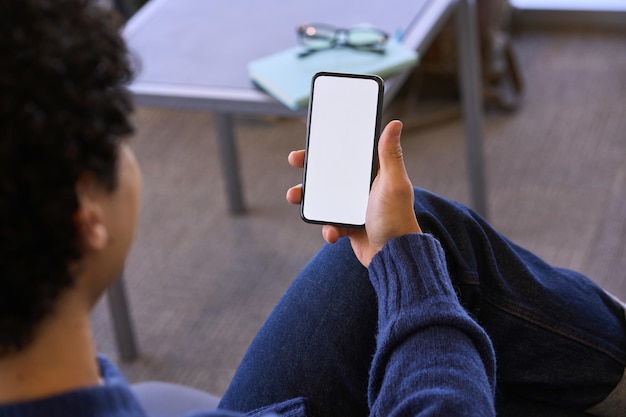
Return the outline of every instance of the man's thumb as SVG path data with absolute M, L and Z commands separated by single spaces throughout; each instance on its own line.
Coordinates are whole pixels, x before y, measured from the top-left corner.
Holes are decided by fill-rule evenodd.
M 402 123 L 398 120 L 393 120 L 387 124 L 380 137 L 378 147 L 380 167 L 380 173 L 387 175 L 406 175 L 400 139 L 402 128 Z

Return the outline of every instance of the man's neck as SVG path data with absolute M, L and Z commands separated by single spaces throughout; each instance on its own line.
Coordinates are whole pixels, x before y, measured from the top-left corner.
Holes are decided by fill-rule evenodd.
M 38 328 L 35 339 L 25 350 L 0 359 L 0 404 L 4 404 L 32 400 L 100 384 L 100 378 L 90 326 L 89 307 L 82 305 L 69 293 L 58 304 L 59 309 Z

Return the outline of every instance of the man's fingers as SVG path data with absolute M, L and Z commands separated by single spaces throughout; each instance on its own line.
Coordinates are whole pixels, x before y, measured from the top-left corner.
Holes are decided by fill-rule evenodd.
M 294 204 L 300 204 L 302 197 L 302 184 L 299 184 L 288 189 L 286 195 L 286 199 L 289 203 Z M 304 162 L 305 150 L 291 151 L 288 156 L 288 161 L 290 165 L 296 168 L 304 168 Z
M 286 199 L 289 203 L 294 204 L 300 204 L 300 203 L 302 199 L 302 184 L 299 184 L 288 189 L 286 195 Z
M 288 157 L 288 161 L 291 166 L 297 168 L 303 168 L 304 166 L 305 152 L 304 150 L 299 150 L 297 151 L 293 151 L 289 153 Z
M 347 229 L 330 225 L 322 225 L 322 235 L 324 239 L 327 243 L 332 244 L 336 243 L 340 238 L 347 235 Z

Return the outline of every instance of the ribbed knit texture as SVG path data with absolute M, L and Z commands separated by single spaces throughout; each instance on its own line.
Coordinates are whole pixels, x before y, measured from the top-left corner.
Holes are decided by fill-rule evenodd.
M 460 305 L 451 284 L 441 246 L 431 235 L 415 234 L 392 239 L 373 259 L 369 269 L 371 281 L 377 292 L 379 304 L 379 331 L 377 339 L 377 349 L 370 372 L 369 399 L 372 416 L 494 416 L 495 364 L 493 349 L 487 335 L 467 314 Z

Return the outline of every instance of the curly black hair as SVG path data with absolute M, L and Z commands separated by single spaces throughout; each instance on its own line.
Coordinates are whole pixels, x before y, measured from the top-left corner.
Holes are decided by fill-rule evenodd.
M 82 257 L 74 216 L 79 206 L 74 185 L 81 174 L 90 172 L 105 189 L 112 191 L 116 188 L 117 158 L 120 137 L 132 132 L 129 116 L 132 109 L 130 98 L 125 86 L 131 79 L 132 72 L 127 50 L 110 13 L 84 0 L 21 0 L 0 2 L 0 141 L 0 357 L 22 350 L 31 343 L 38 326 L 53 310 L 60 294 L 74 284 L 75 278 L 70 266 Z

